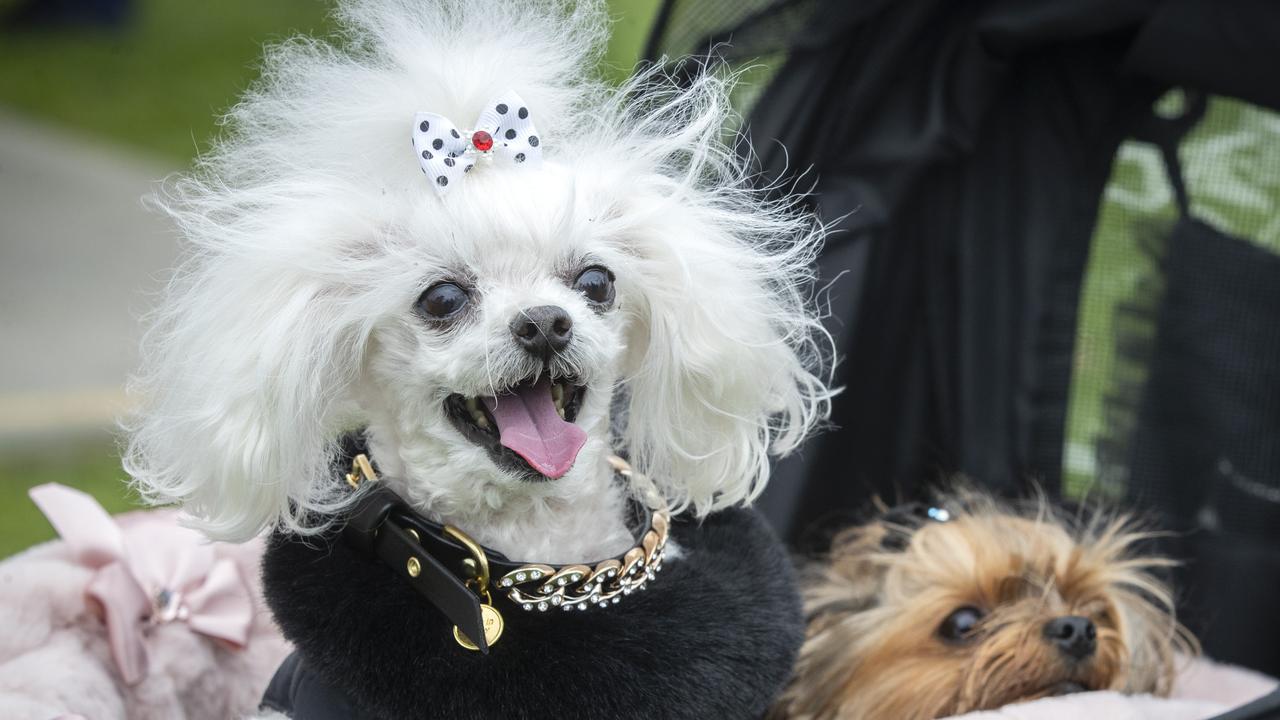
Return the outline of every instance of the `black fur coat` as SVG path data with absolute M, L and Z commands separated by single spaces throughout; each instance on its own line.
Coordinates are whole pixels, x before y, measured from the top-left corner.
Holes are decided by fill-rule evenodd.
M 760 718 L 788 678 L 803 632 L 803 620 L 792 567 L 783 546 L 756 512 L 726 509 L 700 522 L 677 518 L 664 568 L 649 586 L 610 608 L 575 612 L 529 613 L 495 596 L 506 623 L 505 633 L 487 656 L 457 646 L 446 618 L 391 570 L 343 543 L 339 532 L 308 540 L 275 535 L 263 559 L 264 590 L 277 622 L 297 649 L 272 682 L 265 704 L 301 720 L 328 718 Z

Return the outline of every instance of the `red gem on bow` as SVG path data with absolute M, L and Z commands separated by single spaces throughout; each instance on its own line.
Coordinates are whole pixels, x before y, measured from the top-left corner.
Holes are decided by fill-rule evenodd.
M 489 151 L 493 146 L 493 139 L 489 132 L 480 130 L 474 132 L 471 138 L 472 143 L 476 150 L 483 152 Z

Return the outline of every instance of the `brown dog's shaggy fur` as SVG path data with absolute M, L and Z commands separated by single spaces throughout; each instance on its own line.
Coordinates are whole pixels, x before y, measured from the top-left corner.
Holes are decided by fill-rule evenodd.
M 1168 694 L 1175 671 L 1175 656 L 1196 653 L 1196 640 L 1174 619 L 1171 589 L 1152 572 L 1173 564 L 1169 559 L 1143 554 L 1138 546 L 1153 535 L 1139 530 L 1129 518 L 1098 516 L 1073 522 L 1040 503 L 1023 512 L 972 491 L 944 497 L 937 505 L 946 521 L 906 522 L 882 519 L 846 530 L 836 537 L 829 561 L 812 569 L 805 596 L 810 625 L 793 680 L 776 710 L 781 717 L 914 720 L 937 718 L 1065 692 L 1111 689 L 1129 693 Z M 1078 658 L 1060 648 L 1047 624 L 1068 616 L 1089 632 L 1091 651 L 1076 647 Z M 953 613 L 978 622 L 956 639 Z

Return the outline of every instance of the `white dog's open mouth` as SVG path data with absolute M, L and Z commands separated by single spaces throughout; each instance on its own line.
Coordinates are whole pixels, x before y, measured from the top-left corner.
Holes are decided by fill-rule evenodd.
M 535 379 L 518 383 L 501 391 L 497 395 L 469 397 L 459 394 L 450 395 L 445 402 L 446 412 L 465 437 L 488 450 L 494 463 L 535 479 L 557 479 L 569 471 L 587 438 L 586 433 L 575 423 L 585 392 L 585 387 L 570 379 L 553 380 L 545 374 Z

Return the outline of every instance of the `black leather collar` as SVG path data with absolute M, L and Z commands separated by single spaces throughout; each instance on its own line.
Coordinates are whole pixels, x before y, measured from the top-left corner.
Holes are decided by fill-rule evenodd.
M 489 586 L 478 585 L 476 554 L 442 525 L 422 516 L 379 478 L 362 453 L 355 456 L 347 481 L 360 494 L 343 530 L 344 542 L 382 561 L 436 607 L 485 654 L 489 653 L 481 610 L 481 598 L 495 596 L 509 609 L 522 610 L 586 609 L 593 604 L 605 607 L 644 585 L 660 567 L 669 519 L 664 511 L 653 512 L 647 504 L 633 497 L 629 502 L 630 526 L 639 530 L 635 547 L 622 557 L 557 568 L 548 564 L 512 561 L 496 550 L 480 545 L 488 565 Z M 621 475 L 630 474 L 624 463 L 615 466 Z

